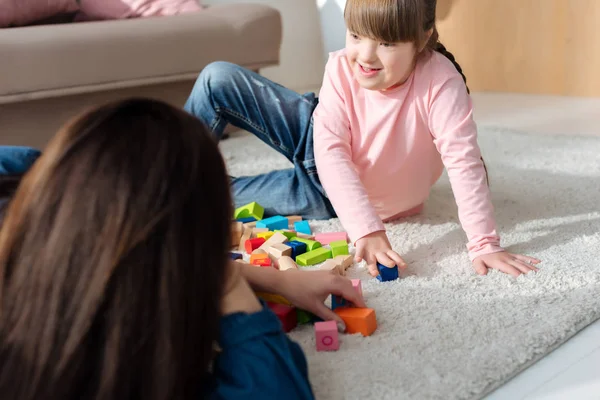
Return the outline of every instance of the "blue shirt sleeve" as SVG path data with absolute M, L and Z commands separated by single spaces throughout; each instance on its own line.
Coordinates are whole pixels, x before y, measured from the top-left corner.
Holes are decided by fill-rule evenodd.
M 308 375 L 308 368 L 305 356 L 299 345 L 289 339 L 282 329 L 280 321 L 262 301 L 263 308 L 261 311 L 253 314 L 237 313 L 225 316 L 221 320 L 221 338 L 220 343 L 221 351 L 216 360 L 213 371 L 213 383 L 210 388 L 208 398 L 212 400 L 221 399 L 233 400 L 244 399 L 302 400 L 314 398 Z

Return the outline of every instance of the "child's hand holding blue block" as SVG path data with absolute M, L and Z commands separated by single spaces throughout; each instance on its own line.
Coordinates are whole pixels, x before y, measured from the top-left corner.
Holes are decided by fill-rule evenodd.
M 397 280 L 399 277 L 398 271 L 398 267 L 396 265 L 392 268 L 387 267 L 379 263 L 377 263 L 377 268 L 379 272 L 377 279 L 382 282 Z

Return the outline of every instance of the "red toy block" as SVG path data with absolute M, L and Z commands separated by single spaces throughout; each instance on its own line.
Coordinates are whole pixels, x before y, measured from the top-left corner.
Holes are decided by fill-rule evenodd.
M 294 329 L 297 325 L 297 314 L 294 307 L 276 303 L 267 302 L 268 307 L 276 314 L 283 326 L 283 330 L 287 333 Z
M 335 351 L 339 349 L 339 338 L 338 333 L 337 326 L 335 321 L 326 321 L 322 322 L 315 322 L 314 327 L 315 331 L 316 345 L 317 351 Z
M 343 241 L 341 240 L 348 242 L 348 237 L 346 232 L 330 232 L 326 233 L 320 233 L 315 235 L 315 241 L 319 242 L 323 245 L 327 245 L 332 242 L 337 241 Z
M 248 254 L 250 254 L 256 249 L 266 242 L 266 239 L 256 237 L 258 238 L 253 238 L 246 240 L 245 245 L 245 249 Z

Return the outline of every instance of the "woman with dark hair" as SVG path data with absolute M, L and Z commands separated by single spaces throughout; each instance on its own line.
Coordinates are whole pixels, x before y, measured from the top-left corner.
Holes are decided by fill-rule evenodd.
M 281 272 L 232 263 L 228 257 L 232 204 L 226 169 L 216 143 L 201 122 L 186 113 L 156 100 L 132 99 L 102 106 L 81 116 L 61 130 L 16 186 L 19 175 L 27 170 L 9 171 L 14 178 L 3 194 L 11 196 L 0 232 L 0 398 L 7 399 L 168 399 L 219 398 L 302 399 L 313 398 L 304 355 L 298 345 L 288 339 L 275 315 L 256 298 L 251 287 L 282 293 L 299 306 L 324 316 L 323 298 L 334 292 L 360 304 L 349 280 L 331 275 L 298 271 Z

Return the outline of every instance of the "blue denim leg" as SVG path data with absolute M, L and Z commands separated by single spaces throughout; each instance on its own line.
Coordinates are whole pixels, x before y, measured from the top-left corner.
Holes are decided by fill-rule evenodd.
M 207 66 L 201 73 L 185 106 L 186 111 L 196 116 L 211 129 L 217 138 L 221 138 L 224 128 L 228 123 L 251 132 L 264 142 L 290 160 L 295 168 L 254 176 L 232 177 L 232 191 L 236 207 L 255 201 L 265 207 L 265 215 L 288 215 L 297 214 L 309 219 L 327 219 L 335 216 L 333 209 L 319 181 L 314 160 L 312 120 L 312 114 L 317 104 L 316 96 L 312 93 L 301 95 L 240 66 L 224 62 L 216 62 Z
M 42 153 L 38 150 L 30 147 L 12 146 L 0 146 L 0 175 L 17 175 L 25 173 L 33 164 Z

